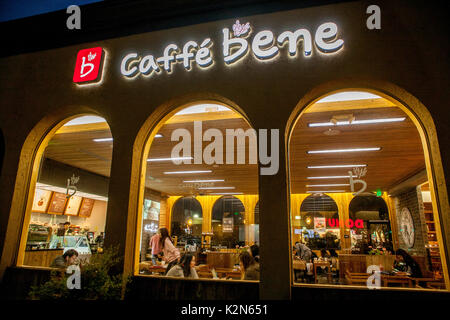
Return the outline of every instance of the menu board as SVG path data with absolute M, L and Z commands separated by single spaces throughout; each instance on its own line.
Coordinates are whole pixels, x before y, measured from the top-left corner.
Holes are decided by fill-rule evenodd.
M 81 206 L 79 210 L 79 214 L 77 214 L 81 217 L 90 217 L 95 201 L 94 199 L 87 198 L 83 198 L 82 203 L 81 201 Z
M 44 190 L 40 189 L 36 189 L 34 199 L 33 201 L 32 212 L 36 212 L 43 213 L 47 212 L 48 205 L 49 205 L 52 194 L 52 191 Z
M 67 201 L 66 194 L 57 192 L 54 192 L 50 201 L 50 205 L 49 205 L 47 213 L 52 214 L 58 214 L 62 215 L 64 212 L 66 205 Z
M 67 215 L 74 216 L 78 215 L 78 212 L 82 201 L 82 197 L 78 196 L 73 196 L 69 198 L 64 214 Z

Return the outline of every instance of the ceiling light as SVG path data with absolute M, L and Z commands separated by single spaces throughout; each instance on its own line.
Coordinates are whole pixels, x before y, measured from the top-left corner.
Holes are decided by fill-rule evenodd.
M 312 169 L 317 169 L 334 168 L 346 168 L 361 167 L 365 167 L 368 165 L 366 164 L 356 164 L 354 165 L 333 165 L 315 166 L 307 166 L 307 168 Z
M 67 122 L 64 126 L 80 125 L 84 124 L 99 123 L 105 122 L 107 121 L 103 118 L 98 116 L 81 116 Z
M 164 172 L 164 174 L 187 174 L 204 173 L 210 173 L 213 171 L 211 170 L 194 170 L 192 171 L 178 171 Z
M 113 141 L 113 138 L 100 138 L 96 139 L 93 139 L 94 142 L 102 142 Z
M 352 152 L 371 151 L 378 151 L 382 149 L 379 147 L 374 147 L 372 148 L 361 148 L 343 149 L 335 149 L 323 150 L 319 150 L 307 151 L 308 154 L 325 153 L 333 153 Z
M 341 126 L 347 125 L 362 124 L 369 124 L 382 123 L 399 122 L 403 121 L 407 118 L 405 117 L 401 117 L 399 118 L 394 118 L 374 119 L 361 120 L 345 121 L 338 121 L 335 123 L 331 122 L 313 123 L 309 123 L 308 126 L 309 127 L 334 126 L 334 125 Z
M 344 190 L 322 190 L 318 191 L 306 191 L 306 193 L 342 193 L 347 191 Z
M 235 195 L 244 194 L 241 192 L 228 192 L 230 193 L 225 192 L 223 193 L 208 193 L 211 195 Z
M 307 177 L 307 179 L 333 179 L 346 178 L 350 178 L 349 174 L 344 176 L 319 176 L 311 177 Z M 358 177 L 355 175 L 353 175 L 353 177 Z
M 163 136 L 163 135 L 158 133 L 158 134 L 155 135 L 155 138 L 162 138 Z
M 329 95 L 317 101 L 317 103 L 330 102 L 347 101 L 358 100 L 375 99 L 379 99 L 382 97 L 367 92 L 357 91 L 344 91 L 346 92 L 341 92 Z
M 200 187 L 197 189 L 204 189 L 202 190 L 211 189 L 235 189 L 235 187 Z
M 198 183 L 215 182 L 223 182 L 226 180 L 222 179 L 213 179 L 209 180 L 184 180 L 183 183 Z
M 329 187 L 334 186 L 332 187 L 341 186 L 350 186 L 350 184 L 319 184 L 317 185 L 306 185 L 306 187 Z
M 171 158 L 157 158 L 147 159 L 148 162 L 163 161 L 169 161 L 186 160 L 190 160 L 194 158 L 192 157 L 175 157 Z

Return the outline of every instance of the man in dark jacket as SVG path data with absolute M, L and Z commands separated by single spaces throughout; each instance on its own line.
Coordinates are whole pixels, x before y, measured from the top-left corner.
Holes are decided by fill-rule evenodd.
M 57 268 L 66 268 L 67 266 L 75 264 L 75 262 L 78 256 L 78 252 L 77 251 L 73 249 L 69 249 L 62 255 L 55 258 L 51 264 L 50 267 Z

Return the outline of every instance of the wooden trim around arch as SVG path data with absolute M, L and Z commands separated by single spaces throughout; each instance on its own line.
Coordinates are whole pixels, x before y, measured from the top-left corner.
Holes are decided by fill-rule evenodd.
M 91 115 L 103 116 L 93 109 L 85 106 L 71 105 L 56 110 L 39 121 L 28 134 L 21 149 L 14 189 L 13 197 L 11 203 L 3 250 L 0 262 L 0 279 L 2 279 L 6 268 L 10 266 L 19 266 L 23 264 L 24 254 L 26 245 L 27 229 L 30 220 L 34 194 L 42 157 L 49 142 L 59 128 L 69 121 L 80 116 Z
M 132 163 L 128 209 L 124 263 L 124 274 L 138 274 L 139 264 L 140 236 L 139 232 L 141 225 L 142 213 L 140 209 L 143 202 L 144 194 L 146 167 L 147 162 L 146 159 L 153 141 L 154 137 L 163 124 L 174 115 L 178 111 L 187 107 L 203 103 L 212 103 L 226 106 L 241 114 L 244 119 L 253 127 L 244 111 L 236 104 L 230 100 L 214 93 L 196 93 L 172 99 L 157 107 L 149 116 L 140 129 L 136 137 L 133 147 Z
M 434 218 L 436 222 L 436 231 L 442 259 L 442 266 L 447 290 L 450 290 L 450 277 L 448 268 L 450 263 L 450 231 L 450 209 L 447 189 L 436 128 L 432 117 L 427 108 L 415 97 L 405 90 L 394 84 L 388 82 L 370 79 L 341 79 L 339 80 L 331 81 L 318 86 L 309 91 L 297 104 L 287 122 L 285 133 L 286 138 L 285 143 L 286 150 L 288 150 L 285 163 L 287 176 L 290 177 L 289 172 L 289 144 L 290 138 L 296 123 L 303 113 L 316 102 L 323 97 L 331 94 L 346 91 L 363 91 L 376 94 L 392 102 L 406 113 L 413 122 L 418 130 L 423 145 L 426 166 L 433 206 Z M 290 184 L 287 180 L 287 187 L 290 195 Z M 289 232 L 289 242 L 291 236 Z

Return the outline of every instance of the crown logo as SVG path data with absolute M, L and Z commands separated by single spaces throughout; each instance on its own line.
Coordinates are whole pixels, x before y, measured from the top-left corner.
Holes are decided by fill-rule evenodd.
M 246 35 L 250 29 L 250 23 L 248 22 L 245 24 L 240 24 L 239 20 L 236 20 L 235 24 L 232 27 L 234 34 L 235 37 Z

